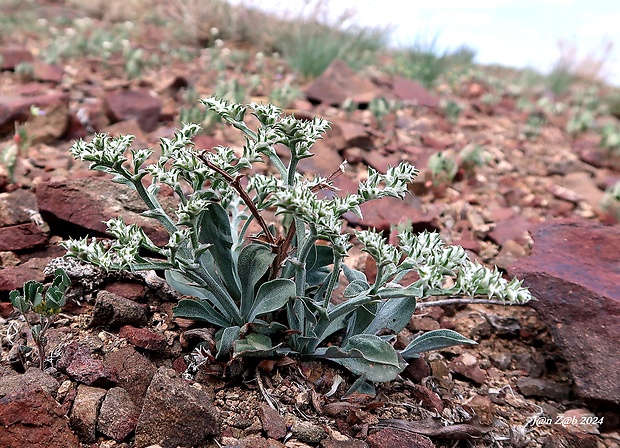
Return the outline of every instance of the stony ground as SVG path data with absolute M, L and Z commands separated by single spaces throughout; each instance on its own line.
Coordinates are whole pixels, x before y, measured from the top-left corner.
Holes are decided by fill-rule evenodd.
M 22 123 L 29 140 L 17 162 L 13 176 L 5 170 L 0 195 L 0 333 L 2 340 L 0 387 L 0 447 L 133 447 L 160 446 L 301 447 L 620 447 L 620 354 L 617 347 L 620 289 L 620 229 L 599 205 L 605 189 L 620 179 L 616 163 L 599 148 L 601 136 L 593 131 L 566 133 L 570 113 L 542 106 L 541 97 L 556 105 L 604 95 L 605 90 L 577 89 L 571 96 L 555 97 L 537 88 L 518 89 L 518 75 L 479 68 L 427 90 L 414 82 L 370 69 L 358 75 L 339 62 L 313 83 L 300 84 L 280 60 L 232 57 L 239 48 L 203 52 L 188 62 L 173 61 L 128 80 L 121 60 L 105 64 L 95 57 L 73 58 L 60 65 L 46 65 L 36 55 L 45 43 L 25 34 L 0 48 L 0 148 L 13 144 L 15 123 Z M 193 350 L 200 341 L 213 345 L 213 331 L 171 316 L 177 296 L 155 275 L 106 274 L 78 265 L 67 266 L 73 280 L 69 302 L 50 332 L 45 374 L 32 366 L 24 374 L 16 349 L 26 327 L 7 300 L 9 291 L 32 279 L 45 280 L 64 252 L 57 244 L 68 236 L 105 236 L 102 221 L 118 215 L 143 224 L 155 243 L 167 243 L 167 233 L 143 217 L 136 197 L 72 159 L 67 150 L 73 141 L 98 131 L 136 135 L 136 146 L 156 146 L 159 137 L 170 136 L 178 122 L 180 107 L 188 107 L 188 90 L 199 98 L 213 93 L 220 73 L 247 86 L 251 73 L 261 81 L 245 99 L 264 100 L 273 88 L 289 78 L 305 92 L 288 107 L 300 118 L 321 114 L 333 123 L 331 131 L 299 168 L 308 174 L 330 175 L 347 159 L 346 172 L 335 181 L 343 191 L 353 190 L 368 165 L 382 171 L 404 159 L 422 170 L 407 200 L 383 200 L 363 207 L 363 219 L 347 216 L 350 229 L 374 227 L 390 232 L 392 226 L 409 220 L 416 230 L 438 230 L 447 242 L 464 246 L 472 257 L 521 277 L 540 300 L 531 306 L 505 307 L 486 305 L 420 307 L 396 344 L 403 344 L 420 331 L 449 327 L 479 342 L 479 346 L 433 352 L 413 363 L 395 382 L 379 386 L 377 396 L 342 397 L 354 379 L 334 366 L 288 358 L 228 366 L 214 362 L 205 351 Z M 427 160 L 438 151 L 454 155 L 477 144 L 485 150 L 487 161 L 472 173 L 464 165 L 451 183 L 433 183 Z M 216 126 L 211 134 L 198 137 L 196 146 L 208 148 L 221 144 L 239 147 L 244 143 L 231 130 Z M 365 106 L 374 98 L 396 100 L 402 105 L 378 121 Z M 373 277 L 374 267 L 358 249 L 348 261 Z M 458 103 L 463 110 L 455 118 L 446 113 L 448 100 Z M 351 97 L 361 108 L 346 112 L 339 105 Z M 614 116 L 600 114 L 600 124 L 618 121 Z M 15 68 L 25 62 L 32 64 L 32 73 Z M 519 102 L 525 98 L 534 106 L 528 111 Z M 44 112 L 33 115 L 31 105 Z

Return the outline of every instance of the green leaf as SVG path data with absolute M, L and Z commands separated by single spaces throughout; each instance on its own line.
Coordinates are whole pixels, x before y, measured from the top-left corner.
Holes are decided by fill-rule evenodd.
M 366 282 L 367 282 L 367 278 L 365 274 L 362 272 L 349 267 L 345 264 L 342 265 L 343 272 L 345 276 L 350 283 L 356 280 L 360 280 Z
M 9 295 L 9 298 L 14 307 L 23 314 L 27 313 L 30 309 L 30 303 L 26 302 L 23 296 L 19 294 L 19 290 L 12 290 Z
M 234 343 L 234 357 L 244 356 L 263 357 L 273 356 L 277 347 L 273 347 L 271 340 L 268 336 L 254 333 L 249 333 L 245 338 L 236 340 Z
M 54 271 L 55 276 L 51 286 L 56 288 L 63 292 L 71 285 L 71 281 L 64 270 L 59 268 Z
M 222 327 L 228 327 L 233 324 L 208 302 L 206 300 L 198 299 L 183 299 L 173 308 L 173 316 L 178 317 L 201 321 Z
M 369 334 L 376 334 L 384 329 L 390 330 L 394 333 L 400 332 L 409 322 L 416 308 L 416 302 L 415 298 L 402 297 L 384 301 L 378 308 L 374 318 L 370 324 L 363 332 Z
M 422 297 L 423 293 L 423 288 L 415 286 L 410 286 L 403 288 L 380 288 L 377 294 L 381 299 L 387 300 L 399 298 L 406 298 L 411 299 L 415 302 L 416 299 Z
M 50 312 L 55 313 L 59 312 L 61 308 L 65 303 L 65 298 L 64 291 L 54 286 L 50 286 L 46 292 L 45 298 L 46 298 L 45 304 L 46 310 Z
M 226 211 L 219 203 L 211 203 L 208 208 L 201 214 L 198 226 L 198 242 L 211 244 L 208 250 L 212 255 L 220 275 L 227 289 L 235 301 L 240 300 L 241 296 L 239 284 L 239 280 L 236 274 L 234 259 L 232 251 L 233 240 L 231 234 L 230 220 Z
M 296 297 L 296 287 L 294 281 L 287 279 L 275 279 L 261 285 L 258 291 L 256 298 L 247 318 L 248 322 L 252 322 L 257 316 L 275 311 L 284 307 L 290 299 Z
M 469 344 L 474 345 L 478 343 L 454 331 L 446 329 L 441 329 L 439 330 L 432 330 L 414 339 L 405 349 L 400 352 L 400 355 L 405 359 L 410 359 L 419 357 L 419 354 L 428 351 L 441 349 L 462 344 Z
M 384 382 L 393 380 L 406 366 L 402 359 L 390 344 L 377 336 L 372 335 L 363 334 L 352 336 L 346 345 L 340 349 L 331 346 L 326 352 L 324 356 L 343 366 L 356 375 L 365 375 L 369 381 Z
M 230 353 L 233 348 L 235 342 L 239 339 L 241 328 L 238 326 L 231 326 L 223 329 L 221 336 L 216 345 L 217 350 L 216 359 L 221 359 L 227 357 Z
M 265 274 L 270 267 L 275 257 L 275 253 L 272 252 L 269 247 L 261 244 L 250 244 L 242 249 L 239 255 L 237 268 L 239 277 L 241 281 L 241 312 L 243 316 L 249 316 L 251 308 L 253 307 L 255 300 L 255 289 L 256 285 Z M 249 318 L 245 321 L 251 321 Z
M 363 280 L 354 280 L 346 287 L 343 294 L 345 298 L 352 298 L 357 296 L 369 290 L 370 290 L 371 286 L 367 282 Z
M 31 280 L 26 282 L 23 287 L 24 294 L 24 298 L 26 302 L 30 303 L 33 308 L 38 306 L 42 303 L 43 299 L 42 293 L 43 291 L 43 285 L 36 281 Z

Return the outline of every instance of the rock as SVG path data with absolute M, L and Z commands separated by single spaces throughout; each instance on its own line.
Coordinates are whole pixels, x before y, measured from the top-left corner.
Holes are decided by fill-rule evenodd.
M 133 118 L 137 120 L 142 130 L 146 132 L 151 132 L 155 130 L 158 124 L 162 107 L 162 102 L 151 94 L 147 89 L 139 89 L 137 90 L 119 90 L 106 93 L 104 100 L 111 120 L 115 122 L 127 120 Z
M 400 76 L 395 76 L 392 83 L 392 92 L 397 98 L 403 101 L 411 102 L 420 106 L 435 108 L 439 107 L 439 100 L 425 89 L 421 84 L 416 81 L 407 79 Z
M 30 118 L 31 114 L 31 107 L 34 106 L 44 109 L 50 108 L 59 105 L 68 105 L 69 98 L 68 94 L 60 92 L 50 91 L 50 92 L 32 96 L 4 96 L 0 95 L 0 133 L 5 132 L 14 132 L 14 124 L 16 121 L 23 122 Z
M 120 330 L 119 337 L 128 339 L 127 340 L 132 344 L 137 347 L 157 352 L 163 352 L 166 348 L 166 339 L 164 335 L 145 328 L 137 328 L 129 325 L 125 325 Z
M 344 161 L 335 148 L 325 141 L 319 140 L 313 147 L 314 156 L 307 158 L 301 160 L 298 165 L 298 169 L 311 177 L 317 175 L 325 177 L 328 177 L 339 170 L 340 166 Z
M 556 179 L 557 185 L 575 194 L 573 197 L 569 197 L 574 201 L 584 201 L 594 208 L 598 208 L 600 201 L 604 194 L 602 190 L 597 187 L 596 179 L 588 172 L 580 171 L 567 174 L 567 175 Z M 568 196 L 565 200 L 569 200 Z
M 107 386 L 118 383 L 117 377 L 115 372 L 107 367 L 101 360 L 93 358 L 88 347 L 84 345 L 78 345 L 72 356 L 68 353 L 65 360 L 63 360 L 63 364 L 69 361 L 64 372 L 76 381 L 91 386 Z
M 505 269 L 514 264 L 517 260 L 526 256 L 526 251 L 524 247 L 520 244 L 512 240 L 507 240 L 502 246 L 499 253 L 493 260 L 493 264 L 495 264 L 498 268 Z
M 82 384 L 77 387 L 77 394 L 74 400 L 70 415 L 70 423 L 75 432 L 83 443 L 93 443 L 96 439 L 96 433 L 97 419 L 101 403 L 107 392 L 103 389 L 86 386 Z
M 429 411 L 434 412 L 441 414 L 444 408 L 443 402 L 442 401 L 438 394 L 432 391 L 426 387 L 418 384 L 413 384 L 411 391 L 411 396 L 426 409 Z
M 212 405 L 212 397 L 203 390 L 193 387 L 186 381 L 178 377 L 173 370 L 162 367 L 158 370 L 149 386 L 135 432 L 135 448 L 142 448 L 154 444 L 159 444 L 163 448 L 202 446 L 206 444 L 207 437 L 220 434 L 220 424 L 218 412 Z
M 468 407 L 472 409 L 475 415 L 479 420 L 481 425 L 487 426 L 491 426 L 495 418 L 495 406 L 489 397 L 476 394 L 472 397 L 465 403 Z
M 430 375 L 431 371 L 430 367 L 424 358 L 420 357 L 421 358 L 415 358 L 408 361 L 408 365 L 402 373 L 403 376 L 416 382 L 419 382 Z
M 375 149 L 374 142 L 366 127 L 362 126 L 361 124 L 342 121 L 337 121 L 331 124 L 332 130 L 328 132 L 326 139 L 331 143 L 333 142 L 338 150 L 352 147 L 358 147 L 370 151 Z
M 368 444 L 361 440 L 355 439 L 341 440 L 329 439 L 321 441 L 320 448 L 368 448 Z
M 415 232 L 425 230 L 433 231 L 438 230 L 438 226 L 437 219 L 439 215 L 438 210 L 431 209 L 424 211 L 418 206 L 405 202 L 397 198 L 387 197 L 377 201 L 371 201 L 361 205 L 363 219 L 350 212 L 346 213 L 344 217 L 351 226 L 360 226 L 366 228 L 374 228 L 379 231 L 388 231 L 392 226 L 405 221 L 411 222 Z
M 147 289 L 143 284 L 135 282 L 119 280 L 108 284 L 104 287 L 105 291 L 117 296 L 136 302 L 142 300 L 144 300 Z
M 14 289 L 20 289 L 26 281 L 33 280 L 40 282 L 44 282 L 46 277 L 43 271 L 49 260 L 46 258 L 33 258 L 20 265 L 6 267 L 0 270 L 0 291 L 8 292 Z
M 0 251 L 17 251 L 30 250 L 46 246 L 48 242 L 48 236 L 46 232 L 34 223 L 26 223 L 0 228 Z
M 527 377 L 518 378 L 517 386 L 522 395 L 529 397 L 540 397 L 549 398 L 559 402 L 569 399 L 570 387 L 566 384 L 562 384 L 551 381 Z
M 369 166 L 381 173 L 385 174 L 389 167 L 393 167 L 398 165 L 401 161 L 400 154 L 396 153 L 386 155 L 376 150 L 366 151 L 362 152 L 362 157 L 365 163 Z
M 64 75 L 64 70 L 62 66 L 58 65 L 51 65 L 39 60 L 35 60 L 33 63 L 34 75 L 34 79 L 39 81 L 46 82 L 50 82 L 56 84 L 60 84 Z
M 460 374 L 466 378 L 471 380 L 478 384 L 484 384 L 487 376 L 487 372 L 479 367 L 476 357 L 468 353 L 465 353 L 450 362 L 450 369 L 454 372 Z
M 64 102 L 59 102 L 47 106 L 41 107 L 41 112 L 37 114 L 30 114 L 27 121 L 23 126 L 29 138 L 34 144 L 39 143 L 51 143 L 63 136 L 68 129 L 69 121 L 69 104 Z
M 501 246 L 503 246 L 507 241 L 511 240 L 523 246 L 528 243 L 528 233 L 533 224 L 529 221 L 519 216 L 516 216 L 497 222 L 493 230 L 489 232 L 488 236 L 492 241 Z
M 0 397 L 21 391 L 24 392 L 30 392 L 40 388 L 52 396 L 55 396 L 59 388 L 59 384 L 58 381 L 46 373 L 37 368 L 30 367 L 24 374 L 17 374 L 0 376 Z
M 36 197 L 31 191 L 24 189 L 19 189 L 9 193 L 0 193 L 0 227 L 4 227 L 31 222 L 32 215 L 38 212 Z
M 493 328 L 496 335 L 500 337 L 514 337 L 518 336 L 521 329 L 521 325 L 518 319 L 511 316 L 501 316 L 490 312 L 483 315 L 487 321 Z
M 293 425 L 291 429 L 293 436 L 297 438 L 300 442 L 309 443 L 318 443 L 327 436 L 323 427 L 316 425 L 308 421 L 300 421 Z
M 133 402 L 129 393 L 124 389 L 120 387 L 114 387 L 108 391 L 101 406 L 97 426 L 97 430 L 108 437 L 120 442 L 127 438 L 135 429 L 140 414 L 140 410 Z
M 11 393 L 0 399 L 0 446 L 8 448 L 79 448 L 80 444 L 76 436 L 69 429 L 68 420 L 63 414 L 58 404 L 47 391 L 38 388 L 30 391 L 19 391 Z
M 267 405 L 268 404 L 262 403 L 259 409 L 259 417 L 263 427 L 263 431 L 268 435 L 267 436 L 273 439 L 282 439 L 286 436 L 287 432 L 286 424 L 282 416 L 278 412 Z
M 105 363 L 107 367 L 117 373 L 118 382 L 118 386 L 123 387 L 130 395 L 134 403 L 139 407 L 141 407 L 148 387 L 156 371 L 156 366 L 143 355 L 139 353 L 131 346 L 127 346 L 115 351 L 108 353 L 105 358 Z
M 411 432 L 406 432 L 388 428 L 371 434 L 366 438 L 366 442 L 370 448 L 383 448 L 387 447 L 394 448 L 435 448 L 435 445 L 427 437 Z
M 115 328 L 125 325 L 144 325 L 148 322 L 145 307 L 129 299 L 111 293 L 103 290 L 97 293 L 96 301 L 92 313 L 92 318 L 89 324 L 91 326 L 96 326 L 103 325 Z
M 552 332 L 555 341 L 568 363 L 575 382 L 577 394 L 586 400 L 620 403 L 620 354 L 617 343 L 620 338 L 618 319 L 620 315 L 620 261 L 617 249 L 620 245 L 620 229 L 580 219 L 544 222 L 534 233 L 534 244 L 532 256 L 522 259 L 509 270 L 509 275 L 520 278 L 538 300 L 530 303 L 540 314 Z
M 153 218 L 146 218 L 140 215 L 145 208 L 138 196 L 133 190 L 104 178 L 95 177 L 76 179 L 69 179 L 60 181 L 44 182 L 37 187 L 36 195 L 41 215 L 48 222 L 54 233 L 66 234 L 69 230 L 68 225 L 77 227 L 76 231 L 99 237 L 110 237 L 106 232 L 106 226 L 103 222 L 115 217 L 122 216 L 126 224 L 139 224 L 156 245 L 162 246 L 168 243 L 169 235 L 161 225 Z
M 33 63 L 34 58 L 30 50 L 25 48 L 14 46 L 0 48 L 0 70 L 13 70 L 21 63 Z
M 285 448 L 290 445 L 285 445 L 276 440 L 272 439 L 266 439 L 262 437 L 258 436 L 251 436 L 239 440 L 229 441 L 224 438 L 226 445 L 224 445 L 224 448 Z
M 368 103 L 380 93 L 379 89 L 370 81 L 362 78 L 356 73 L 342 60 L 334 60 L 320 77 L 313 81 L 305 90 L 306 97 L 311 101 L 320 102 L 335 106 L 340 104 L 348 98 L 358 103 Z

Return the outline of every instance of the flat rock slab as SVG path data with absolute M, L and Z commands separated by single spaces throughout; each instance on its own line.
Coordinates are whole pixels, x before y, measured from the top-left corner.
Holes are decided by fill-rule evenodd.
M 520 278 L 538 300 L 532 304 L 549 326 L 557 343 L 569 363 L 575 382 L 578 395 L 585 399 L 620 405 L 620 350 L 618 346 L 620 339 L 620 254 L 620 228 L 602 225 L 595 222 L 578 219 L 542 223 L 534 232 L 534 244 L 532 256 L 522 259 L 509 269 L 509 275 Z
M 122 185 L 111 182 L 109 178 L 97 177 L 72 179 L 42 183 L 37 189 L 36 194 L 40 212 L 52 228 L 56 227 L 56 231 L 61 234 L 67 233 L 67 226 L 72 225 L 91 236 L 104 237 L 110 237 L 106 232 L 107 227 L 103 222 L 115 217 L 122 216 L 126 224 L 139 224 L 156 245 L 162 246 L 168 243 L 169 236 L 165 229 L 154 219 L 141 216 L 141 212 L 146 209 L 136 192 Z
M 332 105 L 338 105 L 348 98 L 358 103 L 368 103 L 374 98 L 380 94 L 380 90 L 371 81 L 361 77 L 342 60 L 335 60 L 329 66 L 322 75 L 310 84 L 305 91 L 306 96 L 309 100 Z

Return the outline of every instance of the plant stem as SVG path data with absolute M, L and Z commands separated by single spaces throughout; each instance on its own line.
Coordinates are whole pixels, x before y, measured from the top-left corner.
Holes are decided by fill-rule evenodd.
M 211 169 L 221 175 L 230 186 L 234 188 L 248 208 L 262 229 L 269 244 L 273 246 L 277 245 L 276 239 L 269 230 L 268 226 L 253 201 L 242 187 L 239 180 L 244 176 L 239 175 L 235 178 L 225 171 L 211 162 L 202 154 L 198 154 L 197 157 Z
M 481 304 L 502 305 L 506 305 L 506 301 L 487 299 L 463 298 L 451 298 L 442 300 L 423 302 L 418 302 L 416 308 L 421 308 L 435 306 L 441 306 L 455 304 Z

